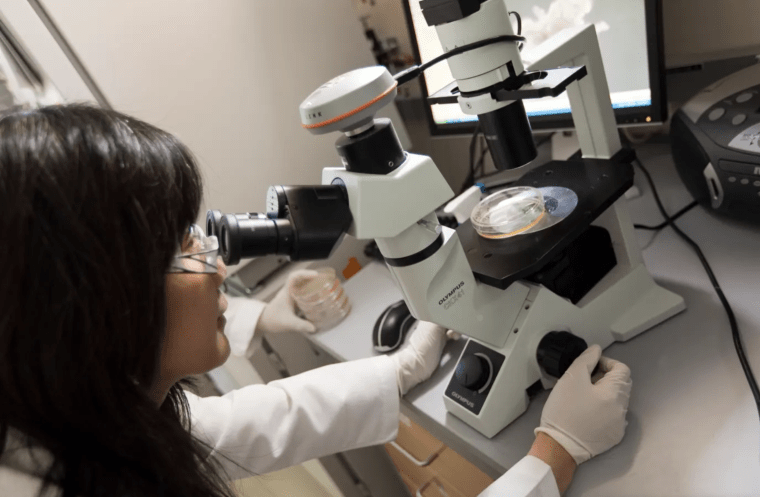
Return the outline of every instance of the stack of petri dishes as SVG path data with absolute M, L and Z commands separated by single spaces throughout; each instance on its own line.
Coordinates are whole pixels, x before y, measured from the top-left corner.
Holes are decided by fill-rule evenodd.
M 343 320 L 350 312 L 351 306 L 347 296 L 333 268 L 326 267 L 317 269 L 318 276 L 309 280 L 301 281 L 295 280 L 290 286 L 289 291 L 304 318 L 313 323 L 318 330 L 325 330 L 333 327 Z

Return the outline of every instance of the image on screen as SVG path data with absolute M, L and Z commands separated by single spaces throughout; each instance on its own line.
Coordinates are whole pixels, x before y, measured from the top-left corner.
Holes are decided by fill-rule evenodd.
M 518 12 L 522 20 L 522 35 L 527 38 L 521 53 L 525 66 L 529 70 L 531 49 L 566 28 L 593 24 L 596 28 L 609 87 L 613 109 L 644 108 L 652 106 L 645 7 L 645 0 L 508 0 L 507 5 L 509 10 Z M 417 0 L 409 0 L 409 7 L 421 62 L 424 63 L 444 53 L 434 28 L 427 25 Z M 569 116 L 570 108 L 568 97 L 565 93 L 555 98 L 529 99 L 523 101 L 528 116 Z M 477 121 L 477 116 L 464 114 L 458 104 L 436 104 L 431 107 L 434 122 L 439 125 Z M 428 96 L 433 94 L 454 80 L 447 63 L 439 63 L 425 71 L 424 80 Z M 517 21 L 512 15 L 513 27 L 517 33 Z

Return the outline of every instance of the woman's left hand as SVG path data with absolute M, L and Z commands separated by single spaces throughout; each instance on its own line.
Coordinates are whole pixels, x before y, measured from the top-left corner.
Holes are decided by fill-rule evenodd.
M 405 394 L 413 387 L 430 377 L 439 365 L 444 347 L 448 339 L 457 339 L 458 335 L 434 323 L 419 321 L 401 349 L 390 356 L 396 366 L 397 376 L 397 381 L 401 395 Z

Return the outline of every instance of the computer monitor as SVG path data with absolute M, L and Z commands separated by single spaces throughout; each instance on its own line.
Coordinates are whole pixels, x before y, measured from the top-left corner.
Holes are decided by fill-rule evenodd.
M 522 33 L 527 39 L 521 52 L 527 67 L 530 62 L 530 50 L 564 28 L 593 23 L 596 27 L 609 86 L 611 99 L 618 125 L 634 125 L 665 121 L 667 117 L 663 48 L 661 0 L 507 0 L 509 10 L 518 12 L 521 18 Z M 566 93 L 554 98 L 523 100 L 533 130 L 553 130 L 573 128 L 568 97 Z M 417 0 L 404 0 L 408 26 L 417 63 L 424 63 L 443 53 L 435 28 L 427 25 Z M 463 113 L 457 103 L 425 105 L 432 135 L 470 133 L 474 132 L 477 116 Z M 424 98 L 436 92 L 454 80 L 447 63 L 439 63 L 426 70 L 420 79 Z M 513 15 L 515 31 L 518 23 Z

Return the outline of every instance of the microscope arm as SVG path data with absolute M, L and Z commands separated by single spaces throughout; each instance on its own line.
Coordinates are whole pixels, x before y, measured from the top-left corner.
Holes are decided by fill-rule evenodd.
M 572 116 L 584 158 L 611 159 L 621 148 L 614 112 L 611 105 L 609 89 L 605 75 L 602 57 L 594 24 L 583 27 L 574 27 L 565 29 L 525 55 L 525 59 L 533 59 L 528 68 L 532 71 L 549 69 L 562 66 L 585 66 L 589 75 L 579 81 L 570 84 L 567 89 L 572 111 Z

